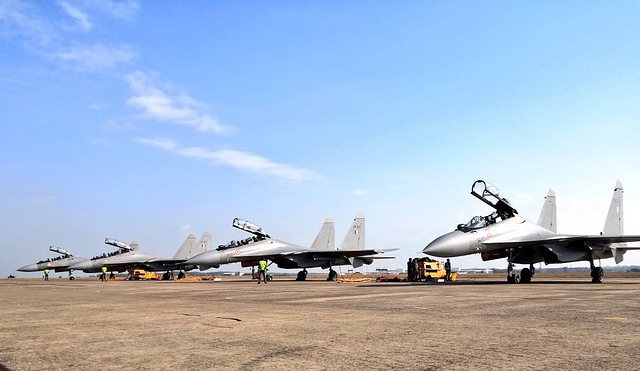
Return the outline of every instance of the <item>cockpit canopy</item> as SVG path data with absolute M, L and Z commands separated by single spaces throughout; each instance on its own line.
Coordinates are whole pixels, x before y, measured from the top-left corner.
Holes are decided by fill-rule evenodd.
M 124 250 L 128 251 L 132 251 L 136 250 L 134 246 L 129 245 L 123 242 L 113 239 L 106 238 L 104 243 L 118 248 Z
M 482 180 L 478 180 L 473 183 L 471 193 L 473 195 L 496 210 L 497 214 L 500 218 L 505 219 L 512 217 L 516 214 L 518 214 L 517 210 L 512 206 L 508 200 L 500 195 L 498 189 L 494 186 Z
M 234 227 L 263 238 L 270 238 L 270 236 L 261 228 L 255 224 L 249 221 L 243 220 L 238 218 L 234 218 L 232 225 Z
M 59 253 L 60 254 L 64 255 L 71 256 L 71 253 L 59 247 L 54 246 L 50 246 L 49 249 L 50 251 Z
M 264 237 L 260 236 L 255 236 L 253 237 L 249 237 L 242 240 L 232 240 L 228 243 L 224 245 L 220 245 L 215 249 L 219 251 L 229 249 L 242 246 L 245 245 L 265 239 Z
M 488 224 L 485 218 L 481 216 L 474 216 L 468 223 L 464 225 L 464 228 L 472 229 L 476 229 L 485 227 Z

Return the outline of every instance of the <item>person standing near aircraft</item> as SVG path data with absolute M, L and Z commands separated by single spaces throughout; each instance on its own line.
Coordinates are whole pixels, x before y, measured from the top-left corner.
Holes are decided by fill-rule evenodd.
M 45 281 L 49 281 L 49 269 L 45 269 L 44 272 L 44 279 Z
M 105 266 L 104 266 L 101 268 L 102 272 L 101 277 L 101 281 L 105 282 L 106 280 L 107 267 Z
M 410 257 L 407 263 L 407 267 L 408 281 L 412 282 L 415 281 L 416 276 L 415 274 L 414 263 L 412 259 Z
M 446 275 L 446 281 L 451 281 L 451 266 L 450 259 L 447 259 L 444 266 L 445 267 Z
M 259 273 L 258 276 L 258 284 L 260 284 L 260 280 L 262 279 L 266 285 L 267 281 L 266 276 L 267 266 L 267 262 L 265 259 L 261 259 L 258 264 Z

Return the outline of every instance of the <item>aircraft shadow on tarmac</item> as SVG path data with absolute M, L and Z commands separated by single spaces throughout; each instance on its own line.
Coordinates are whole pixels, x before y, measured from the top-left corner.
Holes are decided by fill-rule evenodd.
M 483 286 L 488 285 L 492 286 L 497 285 L 513 285 L 509 283 L 500 281 L 472 281 L 468 282 L 437 283 L 417 282 L 401 282 L 379 283 L 359 284 L 358 287 L 387 287 L 410 286 Z M 520 284 L 520 286 L 540 285 L 575 284 L 593 285 L 595 284 L 589 281 L 573 280 L 546 280 L 544 281 L 531 282 L 524 284 Z M 623 285 L 637 285 L 637 282 L 626 281 L 620 282 L 613 282 L 609 281 L 608 284 Z

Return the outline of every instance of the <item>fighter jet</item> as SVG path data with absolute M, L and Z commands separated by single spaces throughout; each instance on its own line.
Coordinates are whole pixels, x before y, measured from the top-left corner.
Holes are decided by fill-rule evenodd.
M 365 249 L 365 220 L 363 214 L 358 213 L 339 247 L 335 249 L 335 237 L 334 222 L 331 218 L 327 218 L 311 246 L 308 248 L 272 238 L 261 228 L 250 222 L 236 218 L 232 221 L 232 226 L 254 235 L 240 241 L 232 241 L 225 245 L 220 245 L 217 249 L 202 253 L 187 261 L 186 264 L 198 265 L 202 271 L 211 267 L 217 268 L 222 264 L 241 262 L 243 267 L 255 266 L 260 259 L 268 259 L 275 263 L 279 268 L 288 269 L 304 269 L 297 274 L 297 280 L 306 280 L 307 268 L 318 267 L 329 269 L 328 280 L 337 280 L 337 272 L 331 268 L 337 265 L 350 265 L 356 268 L 366 264 L 370 264 L 376 259 L 391 259 L 395 257 L 382 257 L 377 255 L 396 250 L 396 248 L 382 249 Z
M 151 271 L 159 271 L 170 272 L 174 270 L 186 271 L 194 269 L 195 265 L 185 264 L 185 261 L 198 254 L 209 250 L 211 243 L 211 234 L 206 232 L 197 244 L 194 235 L 189 235 L 172 259 L 165 258 L 145 253 L 138 251 L 137 243 L 134 242 L 130 245 L 114 239 L 105 238 L 105 244 L 111 245 L 117 248 L 115 252 L 102 254 L 91 259 L 73 265 L 69 268 L 90 272 L 100 271 L 101 267 L 106 267 L 111 272 L 116 271 L 118 272 L 131 271 L 136 268 L 140 268 Z M 166 274 L 164 278 L 169 278 Z M 180 275 L 184 275 L 181 271 Z
M 485 216 L 475 216 L 466 224 L 461 224 L 453 231 L 437 238 L 422 249 L 425 254 L 438 257 L 454 257 L 480 253 L 484 261 L 507 257 L 508 266 L 507 283 L 530 282 L 535 272 L 534 264 L 540 262 L 551 264 L 585 261 L 590 263 L 592 283 L 601 283 L 604 279 L 603 268 L 595 266 L 594 260 L 614 257 L 616 263 L 620 263 L 626 251 L 640 248 L 627 246 L 627 242 L 640 241 L 640 235 L 623 235 L 623 190 L 621 182 L 617 181 L 603 230 L 599 235 L 571 235 L 557 234 L 556 217 L 555 192 L 550 188 L 537 224 L 521 217 L 507 199 L 499 195 L 497 190 L 482 180 L 478 180 L 472 184 L 471 194 L 496 210 L 492 214 Z M 514 269 L 514 264 L 528 264 L 529 268 L 523 268 L 518 275 Z
M 68 271 L 70 280 L 74 280 L 70 266 L 86 260 L 87 258 L 77 257 L 65 250 L 55 246 L 50 246 L 48 249 L 61 255 L 54 258 L 47 258 L 46 260 L 42 260 L 36 263 L 24 266 L 16 270 L 23 272 L 30 272 L 43 271 L 46 269 L 52 269 L 56 272 Z

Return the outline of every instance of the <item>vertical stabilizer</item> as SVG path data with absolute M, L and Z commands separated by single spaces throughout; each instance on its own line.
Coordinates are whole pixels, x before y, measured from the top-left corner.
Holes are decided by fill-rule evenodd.
M 310 248 L 312 250 L 334 250 L 335 246 L 335 235 L 334 222 L 332 218 L 328 217 L 323 224 L 313 243 Z
M 195 248 L 196 244 L 196 239 L 194 235 L 190 234 L 176 253 L 173 258 L 176 259 L 186 259 L 186 258 L 194 256 L 195 255 L 190 255 Z
M 557 227 L 556 204 L 556 196 L 554 190 L 550 188 L 544 202 L 537 224 L 557 234 Z
M 357 215 L 339 246 L 338 249 L 351 250 L 361 250 L 365 249 L 365 219 L 363 213 L 358 213 Z
M 604 235 L 610 235 L 619 236 L 623 235 L 623 187 L 619 179 L 616 184 L 611 202 L 607 216 L 602 233 Z

